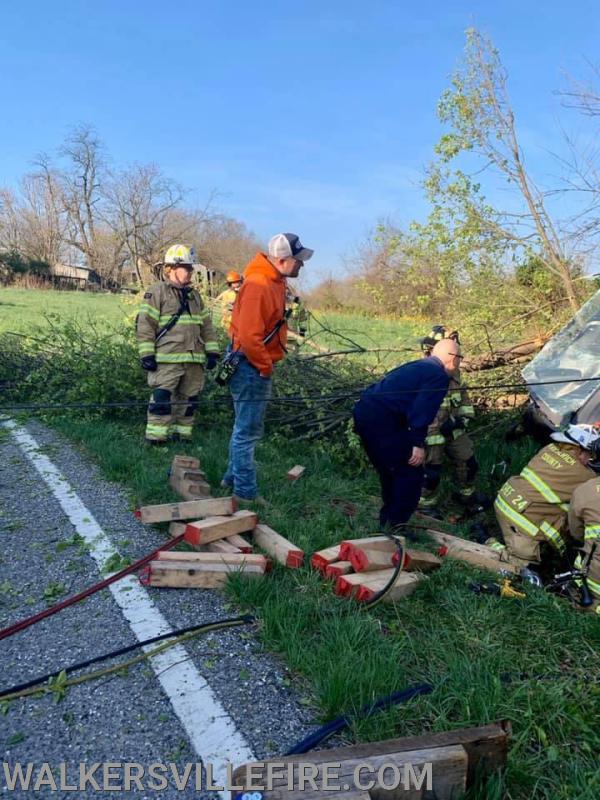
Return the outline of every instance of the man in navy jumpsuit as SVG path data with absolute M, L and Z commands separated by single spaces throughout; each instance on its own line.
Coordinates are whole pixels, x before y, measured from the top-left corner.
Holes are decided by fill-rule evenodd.
M 368 387 L 361 395 L 353 411 L 355 427 L 369 458 L 380 477 L 383 505 L 380 512 L 380 526 L 391 528 L 408 521 L 418 506 L 424 477 L 425 439 L 428 427 L 435 417 L 448 390 L 450 374 L 460 366 L 460 346 L 454 340 L 444 339 L 435 345 L 430 358 L 407 363 L 388 373 L 381 381 Z

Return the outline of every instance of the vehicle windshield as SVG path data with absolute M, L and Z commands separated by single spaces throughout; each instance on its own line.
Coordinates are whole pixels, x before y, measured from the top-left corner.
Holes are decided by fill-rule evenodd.
M 554 420 L 557 424 L 564 424 L 600 387 L 600 290 L 581 308 L 569 323 L 548 342 L 537 356 L 523 369 L 522 374 L 534 399 L 540 400 L 553 412 Z M 538 383 L 553 382 L 546 385 L 531 385 Z

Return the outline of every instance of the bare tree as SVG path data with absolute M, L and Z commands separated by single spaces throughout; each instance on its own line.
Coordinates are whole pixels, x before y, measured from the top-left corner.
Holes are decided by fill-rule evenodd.
M 122 242 L 132 269 L 136 274 L 140 284 L 144 285 L 151 276 L 151 266 L 157 258 L 158 253 L 163 251 L 167 240 L 171 243 L 173 234 L 167 226 L 171 214 L 181 201 L 183 196 L 183 191 L 177 183 L 165 177 L 159 168 L 153 164 L 136 166 L 124 171 L 111 174 L 103 191 L 106 204 L 104 219 L 117 237 Z

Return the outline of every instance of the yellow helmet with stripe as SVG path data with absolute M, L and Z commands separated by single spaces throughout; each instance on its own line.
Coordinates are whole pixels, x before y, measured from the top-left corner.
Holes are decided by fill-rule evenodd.
M 164 262 L 166 266 L 171 265 L 190 265 L 194 264 L 196 260 L 195 248 L 180 244 L 174 244 L 166 251 Z

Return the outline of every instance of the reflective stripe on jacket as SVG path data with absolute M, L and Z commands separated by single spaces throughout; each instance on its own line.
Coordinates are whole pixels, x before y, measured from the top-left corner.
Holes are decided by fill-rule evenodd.
M 496 499 L 495 509 L 520 529 L 531 536 L 535 536 L 540 533 L 560 550 L 564 549 L 563 539 L 567 526 L 568 503 L 574 490 L 579 486 L 589 480 L 591 471 L 580 462 L 577 457 L 578 447 L 554 442 L 541 450 L 527 465 L 518 476 L 511 477 L 502 487 Z
M 199 293 L 193 288 L 187 292 L 187 308 L 180 315 L 175 325 L 156 341 L 157 336 L 178 311 L 182 303 L 183 291 L 168 281 L 160 281 L 145 292 L 136 321 L 136 331 L 139 356 L 155 355 L 157 363 L 205 363 L 207 353 L 220 351 L 209 310 L 205 308 Z

